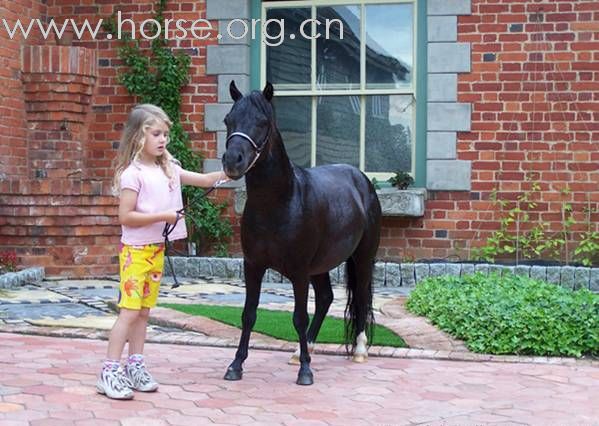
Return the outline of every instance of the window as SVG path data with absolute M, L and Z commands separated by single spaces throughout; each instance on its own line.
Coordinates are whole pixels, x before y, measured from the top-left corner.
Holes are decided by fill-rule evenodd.
M 275 87 L 275 105 L 278 125 L 290 157 L 296 164 L 304 167 L 343 162 L 358 167 L 370 176 L 385 180 L 399 169 L 415 174 L 415 125 L 416 117 L 415 38 L 416 6 L 413 0 L 331 1 L 271 1 L 262 3 L 262 22 L 268 19 L 284 20 L 285 40 L 278 47 L 261 43 L 261 84 L 270 81 Z M 304 24 L 303 31 L 309 35 L 322 34 L 319 38 L 305 38 L 300 35 L 302 23 L 311 19 L 308 24 Z M 282 29 L 269 26 L 267 29 L 272 40 Z

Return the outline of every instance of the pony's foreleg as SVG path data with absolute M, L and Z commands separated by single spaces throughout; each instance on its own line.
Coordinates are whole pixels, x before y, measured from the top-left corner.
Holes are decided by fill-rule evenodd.
M 265 272 L 265 268 L 258 268 L 251 266 L 246 262 L 244 262 L 244 272 L 246 284 L 246 298 L 242 316 L 242 331 L 237 351 L 234 360 L 229 366 L 224 377 L 225 380 L 241 380 L 243 370 L 242 366 L 248 355 L 248 350 L 250 335 L 256 320 L 256 313 L 259 302 L 262 278 Z
M 308 288 L 309 284 L 307 275 L 305 279 L 292 279 L 293 285 L 295 304 L 293 319 L 294 325 L 299 338 L 300 348 L 300 367 L 296 383 L 300 385 L 309 385 L 313 384 L 313 374 L 310 368 L 311 357 L 308 351 L 307 337 L 308 321 L 309 319 L 307 311 Z
M 354 362 L 361 363 L 366 361 L 368 357 L 367 344 L 367 338 L 366 334 L 363 330 L 357 337 L 356 342 L 356 346 L 353 355 L 352 359 Z
M 333 293 L 330 281 L 329 273 L 327 273 L 311 277 L 311 281 L 315 292 L 315 313 L 307 333 L 308 348 L 309 354 L 313 353 L 316 340 L 324 319 L 333 300 Z M 298 348 L 291 358 L 288 364 L 299 365 L 300 363 L 300 348 Z

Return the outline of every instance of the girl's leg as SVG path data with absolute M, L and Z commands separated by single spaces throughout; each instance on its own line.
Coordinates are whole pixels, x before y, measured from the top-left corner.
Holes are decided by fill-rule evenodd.
M 110 398 L 117 399 L 130 399 L 134 396 L 131 389 L 132 384 L 120 367 L 120 360 L 123 349 L 131 330 L 139 315 L 139 310 L 134 310 L 125 308 L 121 308 L 117 319 L 110 333 L 106 359 L 96 386 L 98 392 L 106 395 Z
M 142 308 L 139 312 L 139 314 L 135 321 L 131 325 L 128 338 L 129 342 L 128 349 L 130 356 L 136 354 L 143 354 L 143 350 L 146 337 L 146 332 L 150 308 Z
M 140 315 L 140 311 L 123 308 L 121 307 L 119 315 L 112 329 L 110 334 L 107 352 L 107 359 L 112 360 L 120 360 L 125 344 L 131 333 Z

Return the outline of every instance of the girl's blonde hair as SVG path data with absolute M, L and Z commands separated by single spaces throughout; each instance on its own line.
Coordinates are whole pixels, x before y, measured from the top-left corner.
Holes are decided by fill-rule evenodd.
M 167 114 L 160 107 L 150 104 L 141 104 L 134 107 L 131 111 L 125 124 L 116 157 L 114 161 L 115 173 L 112 186 L 112 192 L 117 196 L 120 192 L 120 182 L 122 173 L 129 165 L 138 160 L 145 143 L 145 133 L 150 126 L 163 123 L 170 129 L 172 123 Z M 165 174 L 170 180 L 173 176 L 173 162 L 177 162 L 166 148 L 163 154 L 157 158 L 156 163 L 161 167 Z

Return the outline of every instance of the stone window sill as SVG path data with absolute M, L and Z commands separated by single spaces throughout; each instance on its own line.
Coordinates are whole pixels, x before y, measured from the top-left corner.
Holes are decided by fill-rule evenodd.
M 382 207 L 383 216 L 391 216 L 422 217 L 424 214 L 424 203 L 426 196 L 426 189 L 415 189 L 399 190 L 395 188 L 382 188 L 376 191 Z M 241 214 L 245 205 L 246 195 L 245 187 L 239 187 L 235 189 L 234 206 L 236 214 Z

